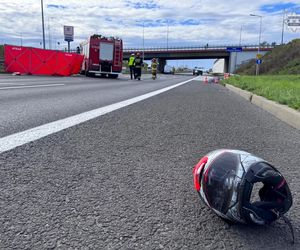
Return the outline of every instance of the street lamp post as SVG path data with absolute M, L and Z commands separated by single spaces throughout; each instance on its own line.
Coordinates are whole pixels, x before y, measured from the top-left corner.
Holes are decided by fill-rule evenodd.
M 242 33 L 243 27 L 241 24 L 240 31 L 240 35 L 239 42 L 239 46 L 241 46 L 242 37 Z
M 259 39 L 258 50 L 258 54 L 260 54 L 260 46 L 261 40 L 262 24 L 262 16 L 260 15 L 250 14 L 250 16 L 259 17 L 260 19 L 260 24 Z M 260 64 L 256 63 L 256 77 L 259 73 L 259 65 Z
M 169 22 L 167 19 L 167 49 L 168 51 L 169 43 Z
M 241 24 L 240 30 L 239 45 L 240 46 L 241 46 L 242 32 L 242 27 L 243 27 Z M 237 65 L 237 53 L 239 52 L 235 52 L 235 62 L 234 71 L 236 71 Z
M 48 35 L 49 45 L 49 49 L 51 49 L 51 38 L 50 25 L 50 18 L 48 18 Z
M 145 54 L 145 44 L 144 31 L 144 20 L 143 23 L 143 58 L 142 56 L 144 62 Z
M 53 20 L 53 17 L 48 17 L 48 33 L 49 47 L 50 51 L 52 48 L 52 41 L 53 39 L 51 38 L 55 38 L 51 35 L 50 23 L 50 20 Z
M 43 0 L 41 0 L 41 5 L 42 19 L 42 25 L 43 39 L 43 47 L 45 50 L 45 36 L 44 23 L 44 19 L 43 4 Z

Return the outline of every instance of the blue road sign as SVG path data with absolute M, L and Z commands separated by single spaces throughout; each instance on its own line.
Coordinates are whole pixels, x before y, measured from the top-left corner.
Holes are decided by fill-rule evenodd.
M 256 64 L 261 64 L 262 62 L 262 60 L 261 59 L 257 59 L 256 62 Z
M 63 40 L 70 42 L 74 41 L 73 36 L 65 36 L 65 39 Z
M 228 47 L 226 48 L 227 52 L 242 52 L 242 47 Z

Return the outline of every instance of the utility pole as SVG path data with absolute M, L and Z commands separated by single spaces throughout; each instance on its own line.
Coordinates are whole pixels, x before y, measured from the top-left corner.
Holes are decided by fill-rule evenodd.
M 259 39 L 258 50 L 257 55 L 261 54 L 260 53 L 260 46 L 261 40 L 262 24 L 262 16 L 253 14 L 250 14 L 250 16 L 259 17 L 260 19 L 260 24 L 259 35 Z M 259 74 L 259 65 L 256 61 L 256 76 L 260 75 Z
M 260 53 L 260 48 L 261 40 L 262 26 L 262 16 L 258 16 L 260 17 L 260 27 L 259 38 L 258 53 L 259 55 Z M 259 64 L 257 64 L 256 73 L 256 75 L 259 75 Z
M 41 0 L 41 5 L 42 19 L 42 26 L 43 40 L 43 47 L 45 50 L 45 36 L 44 23 L 44 19 L 43 4 L 43 0 Z

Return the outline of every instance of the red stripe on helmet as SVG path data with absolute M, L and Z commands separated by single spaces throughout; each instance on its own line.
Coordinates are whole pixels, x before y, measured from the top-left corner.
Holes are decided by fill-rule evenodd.
M 195 165 L 193 170 L 194 184 L 195 188 L 199 193 L 201 185 L 200 183 L 201 173 L 204 167 L 208 160 L 208 157 L 206 156 L 204 157 Z

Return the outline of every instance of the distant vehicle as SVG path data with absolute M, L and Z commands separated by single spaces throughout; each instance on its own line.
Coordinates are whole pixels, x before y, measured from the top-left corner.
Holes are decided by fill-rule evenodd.
M 164 69 L 164 73 L 167 74 L 174 74 L 174 68 L 173 67 L 169 65 L 165 65 Z
M 204 71 L 204 69 L 203 68 L 195 67 L 193 70 L 193 75 L 203 75 Z
M 82 66 L 81 73 L 87 76 L 99 75 L 103 77 L 103 76 L 107 76 L 111 78 L 117 78 L 119 74 L 122 70 L 123 50 L 123 44 L 121 39 L 112 37 L 106 37 L 99 35 L 92 35 L 87 41 L 80 43 L 80 51 L 84 56 L 84 60 Z

